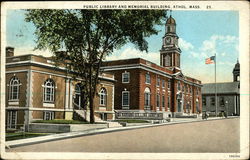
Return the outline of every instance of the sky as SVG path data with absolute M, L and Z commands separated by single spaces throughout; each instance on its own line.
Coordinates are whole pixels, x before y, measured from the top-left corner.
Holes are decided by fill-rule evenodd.
M 182 51 L 181 56 L 181 69 L 183 74 L 200 80 L 204 83 L 214 83 L 215 79 L 214 64 L 205 64 L 205 59 L 211 57 L 216 53 L 217 59 L 217 82 L 231 82 L 233 78 L 232 72 L 239 56 L 239 15 L 237 11 L 173 11 L 172 16 L 176 21 L 177 25 L 176 32 L 179 37 L 179 46 Z M 35 29 L 32 23 L 25 22 L 25 11 L 21 10 L 7 10 L 6 27 L 6 38 L 7 46 L 15 47 L 15 55 L 32 54 L 47 56 L 53 55 L 47 50 L 33 50 L 35 46 L 35 40 L 36 38 L 34 34 Z M 115 50 L 111 56 L 105 58 L 107 60 L 111 60 L 132 58 L 136 58 L 138 57 L 143 58 L 159 65 L 160 61 L 160 51 L 162 44 L 162 38 L 165 33 L 165 25 L 155 26 L 159 31 L 158 35 L 153 35 L 147 38 L 148 44 L 148 53 L 137 50 L 133 44 L 128 43 L 118 50 Z

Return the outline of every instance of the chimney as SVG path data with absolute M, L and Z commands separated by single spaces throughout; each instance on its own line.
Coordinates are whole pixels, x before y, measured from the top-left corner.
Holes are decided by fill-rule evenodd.
M 10 57 L 14 56 L 14 48 L 12 47 L 6 47 L 6 57 Z

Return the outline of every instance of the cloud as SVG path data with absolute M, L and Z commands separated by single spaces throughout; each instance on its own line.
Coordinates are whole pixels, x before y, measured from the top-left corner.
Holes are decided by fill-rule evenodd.
M 127 48 L 120 52 L 116 51 L 111 55 L 106 57 L 106 60 L 117 60 L 121 59 L 138 58 L 142 58 L 150 61 L 154 63 L 159 64 L 160 54 L 159 52 L 151 52 L 145 53 L 147 52 L 142 52 L 136 49 L 131 47 L 127 47 Z
M 192 49 L 195 47 L 189 42 L 188 42 L 181 38 L 179 38 L 179 45 L 182 50 L 186 50 L 187 51 Z
M 45 57 L 49 57 L 52 56 L 52 51 L 51 53 L 48 49 L 46 50 L 35 50 L 31 47 L 17 47 L 19 48 L 15 48 L 14 53 L 15 56 L 28 54 L 41 55 Z
M 238 37 L 229 35 L 224 35 L 226 36 L 220 35 L 212 35 L 209 39 L 205 40 L 202 42 L 202 46 L 197 50 L 202 53 L 200 57 L 204 57 L 204 56 L 208 57 L 213 55 L 216 53 L 221 56 L 225 56 L 230 54 L 227 53 L 228 48 L 229 50 L 234 52 L 234 51 L 238 53 Z

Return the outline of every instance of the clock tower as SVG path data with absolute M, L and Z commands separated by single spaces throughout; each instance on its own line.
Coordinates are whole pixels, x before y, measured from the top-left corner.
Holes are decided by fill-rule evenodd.
M 160 51 L 160 64 L 161 66 L 170 68 L 180 70 L 180 55 L 181 51 L 178 45 L 178 38 L 179 38 L 176 33 L 176 23 L 174 17 L 173 19 L 171 15 L 170 16 L 167 20 L 165 26 L 165 34 L 163 38 L 163 42 L 162 47 Z

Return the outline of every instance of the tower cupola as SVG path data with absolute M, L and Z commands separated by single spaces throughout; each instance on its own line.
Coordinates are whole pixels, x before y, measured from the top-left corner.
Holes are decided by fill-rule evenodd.
M 237 59 L 237 63 L 236 63 L 234 68 L 233 71 L 233 78 L 234 82 L 239 81 L 240 77 L 240 64 L 238 60 Z
M 164 27 L 166 27 L 166 31 L 164 32 L 169 33 L 176 33 L 176 22 L 174 18 L 173 18 L 171 14 L 170 16 L 167 20 L 166 22 L 166 26 Z
M 160 51 L 160 65 L 164 67 L 172 68 L 172 69 L 174 68 L 178 70 L 180 70 L 180 55 L 181 51 L 178 45 L 178 40 L 179 38 L 176 33 L 176 20 L 170 15 L 169 19 L 168 17 L 165 26 L 165 34 L 163 38 L 162 44 L 162 48 Z

